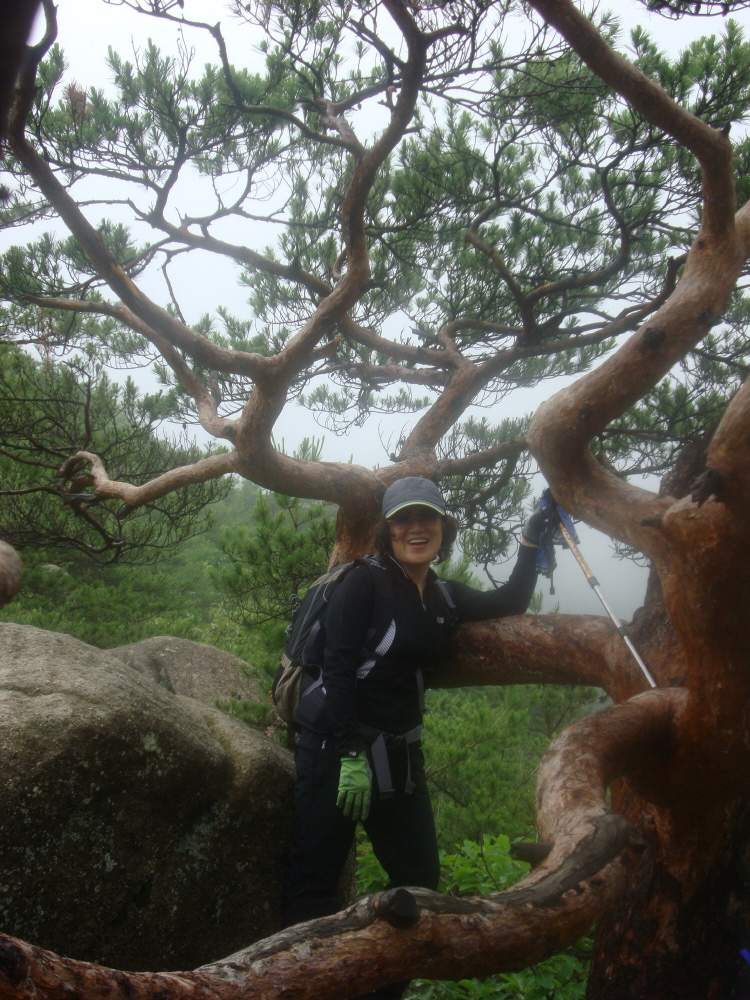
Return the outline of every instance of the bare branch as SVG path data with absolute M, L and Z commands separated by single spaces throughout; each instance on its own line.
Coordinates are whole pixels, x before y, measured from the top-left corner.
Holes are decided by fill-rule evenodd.
M 174 373 L 187 393 L 194 399 L 201 425 L 206 431 L 216 437 L 232 440 L 236 432 L 234 421 L 219 416 L 216 401 L 210 391 L 195 374 L 190 367 L 173 347 L 124 305 L 113 305 L 109 303 L 42 297 L 27 295 L 26 300 L 42 307 L 74 312 L 112 316 L 148 340 L 155 346 Z
M 532 306 L 527 297 L 509 270 L 500 252 L 496 248 L 491 247 L 480 238 L 478 232 L 479 226 L 494 214 L 499 206 L 498 202 L 494 202 L 482 211 L 472 222 L 466 232 L 464 237 L 466 241 L 477 249 L 491 261 L 503 279 L 514 299 L 521 315 L 525 335 L 532 337 L 536 333 L 537 325 Z
M 215 25 L 203 24 L 197 25 L 209 31 L 216 41 L 221 59 L 225 80 L 238 110 L 253 116 L 259 115 L 273 117 L 291 124 L 306 138 L 325 144 L 339 147 L 351 152 L 350 143 L 345 139 L 318 132 L 310 127 L 290 111 L 270 105 L 250 105 L 245 102 L 234 78 L 229 61 L 225 43 L 219 23 Z
M 88 221 L 47 164 L 18 129 L 13 127 L 10 138 L 13 150 L 65 223 L 101 277 L 132 312 L 174 346 L 186 351 L 207 367 L 257 378 L 269 368 L 272 360 L 257 354 L 235 351 L 219 347 L 180 322 L 146 296 L 121 267 L 104 243 L 99 233 Z
M 602 190 L 608 211 L 615 220 L 620 231 L 620 245 L 617 253 L 608 264 L 596 271 L 574 276 L 569 276 L 560 280 L 546 283 L 534 289 L 528 296 L 528 301 L 533 304 L 543 297 L 575 289 L 580 289 L 605 283 L 625 267 L 629 259 L 632 242 L 632 236 L 614 202 L 609 182 L 609 173 L 626 154 L 623 150 L 603 171 L 601 175 Z
M 490 448 L 484 449 L 459 458 L 449 458 L 439 462 L 436 468 L 436 474 L 439 479 L 449 476 L 466 475 L 481 469 L 490 469 L 502 460 L 512 461 L 524 451 L 527 447 L 525 438 L 516 438 Z
M 318 103 L 322 111 L 322 120 L 326 126 L 336 130 L 348 150 L 358 159 L 364 154 L 365 148 L 359 140 L 342 113 L 337 113 L 334 102 L 320 99 Z
M 339 319 L 339 325 L 344 335 L 350 339 L 374 350 L 404 362 L 414 364 L 418 363 L 431 364 L 439 368 L 446 368 L 447 360 L 444 351 L 418 345 L 399 343 L 378 335 L 373 331 L 358 324 L 348 315 Z
M 57 36 L 57 10 L 52 0 L 41 0 L 45 18 L 45 33 L 40 42 L 27 48 L 22 62 L 17 95 L 8 126 L 10 135 L 23 130 L 32 107 L 35 93 L 36 74 L 40 63 L 53 44 Z M 7 60 L 12 66 L 12 58 Z M 33 9 L 29 3 L 27 9 Z
M 401 454 L 403 458 L 412 457 L 426 451 L 433 451 L 436 444 L 456 421 L 471 403 L 478 392 L 491 376 L 484 373 L 480 367 L 469 362 L 451 375 L 443 391 L 412 431 L 404 445 Z
M 226 474 L 240 472 L 236 453 L 228 453 L 209 456 L 190 465 L 172 469 L 153 480 L 140 486 L 134 486 L 130 484 L 109 479 L 103 463 L 99 457 L 89 452 L 80 451 L 69 459 L 60 472 L 61 476 L 65 475 L 68 464 L 83 459 L 90 463 L 95 492 L 102 499 L 116 499 L 122 501 L 127 507 L 134 508 L 154 501 L 178 489 L 214 479 Z
M 540 766 L 537 788 L 537 823 L 541 840 L 553 842 L 554 848 L 546 865 L 560 852 L 564 854 L 581 841 L 581 824 L 606 813 L 605 791 L 613 779 L 624 776 L 633 777 L 645 786 L 660 768 L 665 766 L 674 748 L 674 738 L 688 705 L 688 691 L 682 688 L 670 688 L 658 691 L 647 691 L 620 705 L 612 706 L 590 716 L 564 731 L 551 745 Z
M 355 377 L 368 388 L 380 383 L 387 383 L 401 382 L 406 384 L 426 386 L 432 388 L 445 385 L 449 377 L 444 373 L 431 368 L 423 369 L 413 369 L 409 367 L 390 363 L 382 365 L 377 365 L 366 363 L 346 363 L 333 366 L 332 371 L 342 372 L 351 377 Z

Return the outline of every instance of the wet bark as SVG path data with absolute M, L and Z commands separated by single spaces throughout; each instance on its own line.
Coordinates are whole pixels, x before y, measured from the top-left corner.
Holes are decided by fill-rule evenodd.
M 36 13 L 39 7 L 39 0 L 3 0 L 0 4 L 0 152 L 6 135 L 8 117 L 15 97 L 14 89 L 26 52 L 26 45 Z
M 630 1000 L 634 997 L 653 997 L 659 1000 L 684 1000 L 691 997 L 721 1000 L 734 996 L 746 964 L 739 951 L 750 943 L 750 895 L 748 879 L 748 839 L 750 835 L 750 802 L 747 797 L 704 811 L 688 827 L 676 824 L 670 812 L 644 802 L 625 781 L 613 790 L 613 807 L 622 815 L 631 817 L 649 845 L 640 864 L 616 906 L 597 921 L 595 948 L 587 993 L 589 1000 Z

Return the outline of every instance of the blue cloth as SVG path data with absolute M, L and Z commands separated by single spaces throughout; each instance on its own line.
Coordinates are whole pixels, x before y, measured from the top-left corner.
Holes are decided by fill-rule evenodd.
M 537 572 L 550 579 L 556 566 L 556 558 L 554 550 L 555 543 L 564 544 L 564 540 L 559 529 L 560 523 L 564 526 L 575 543 L 579 541 L 571 516 L 555 501 L 550 489 L 546 488 L 542 493 L 539 502 L 540 509 L 549 515 L 540 535 L 536 564 Z

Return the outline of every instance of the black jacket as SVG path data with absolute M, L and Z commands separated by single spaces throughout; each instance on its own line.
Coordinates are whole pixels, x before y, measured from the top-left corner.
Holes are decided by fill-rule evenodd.
M 342 753 L 364 750 L 366 746 L 358 728 L 362 724 L 392 734 L 406 733 L 421 722 L 421 714 L 417 669 L 427 674 L 445 652 L 450 631 L 445 602 L 436 584 L 437 576 L 431 570 L 421 599 L 418 588 L 395 559 L 387 557 L 385 571 L 389 574 L 395 590 L 394 615 L 395 636 L 387 653 L 362 675 L 363 651 L 373 614 L 375 591 L 371 568 L 359 565 L 350 571 L 332 596 L 326 615 L 326 641 L 323 670 L 326 707 L 337 748 Z M 492 591 L 477 591 L 458 581 L 444 581 L 454 602 L 458 622 L 475 621 L 524 613 L 527 608 L 536 584 L 536 548 L 521 545 L 515 566 L 507 583 Z

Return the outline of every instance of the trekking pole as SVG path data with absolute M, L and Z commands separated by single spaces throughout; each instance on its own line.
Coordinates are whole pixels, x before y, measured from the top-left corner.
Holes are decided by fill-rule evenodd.
M 644 662 L 635 648 L 626 631 L 625 627 L 618 619 L 605 597 L 597 580 L 582 555 L 577 545 L 568 529 L 561 519 L 558 526 L 566 544 L 570 549 L 599 600 L 645 676 L 651 688 L 657 688 L 656 683 Z

